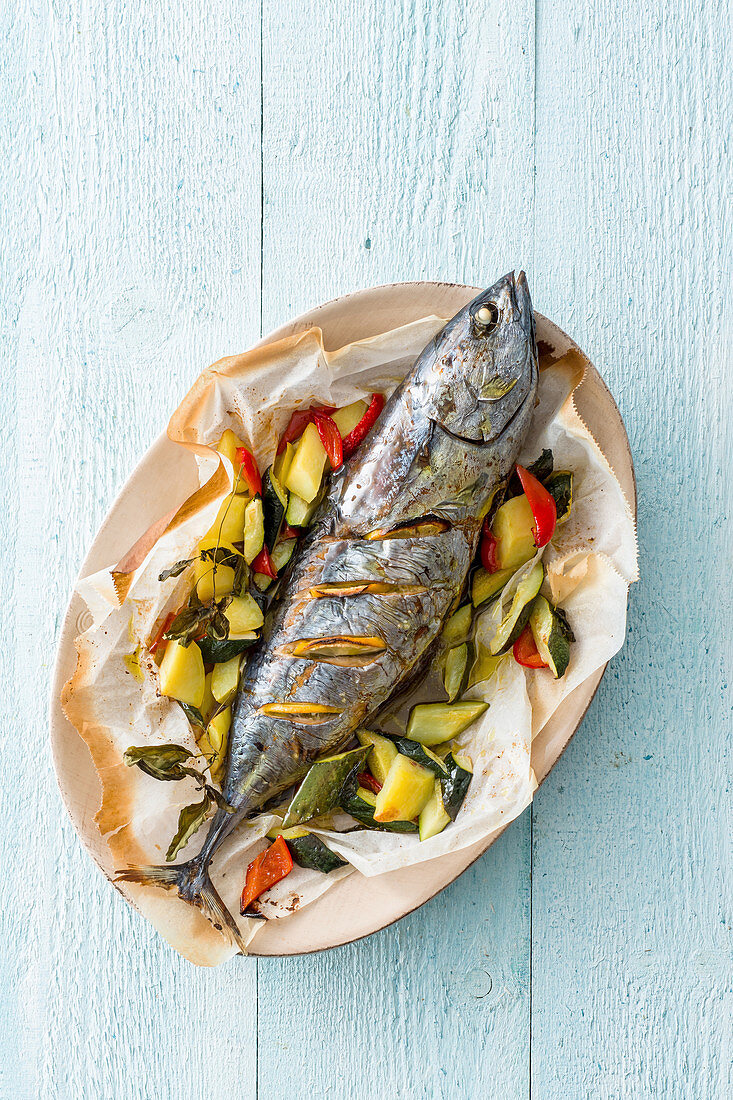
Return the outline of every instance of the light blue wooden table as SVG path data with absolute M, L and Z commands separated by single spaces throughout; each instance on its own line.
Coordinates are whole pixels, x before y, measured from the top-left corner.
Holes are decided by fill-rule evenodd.
M 20 1100 L 355 1098 L 721 1098 L 731 1095 L 730 598 L 731 377 L 723 340 L 730 299 L 724 239 L 730 100 L 727 4 L 708 0 L 444 1 L 214 0 L 145 4 L 113 0 L 21 0 L 2 9 L 0 244 L 3 394 L 3 695 L 0 909 L 0 1096 Z M 626 419 L 638 476 L 642 583 L 632 591 L 627 645 L 609 670 L 582 728 L 525 815 L 453 887 L 399 924 L 353 947 L 293 960 L 236 959 L 214 972 L 197 971 L 177 957 L 107 884 L 84 853 L 60 803 L 47 744 L 47 691 L 59 626 L 75 572 L 118 489 L 201 368 L 318 301 L 370 284 L 422 278 L 488 283 L 514 265 L 527 268 L 536 306 L 573 335 L 602 371 Z

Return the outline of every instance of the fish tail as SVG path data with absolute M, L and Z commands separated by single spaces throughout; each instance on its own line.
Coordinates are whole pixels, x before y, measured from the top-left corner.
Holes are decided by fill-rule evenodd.
M 117 871 L 114 880 L 178 890 L 179 897 L 196 905 L 213 925 L 233 942 L 242 953 L 246 955 L 246 945 L 235 921 L 214 887 L 209 876 L 207 864 L 198 858 L 185 863 L 171 866 L 135 866 Z

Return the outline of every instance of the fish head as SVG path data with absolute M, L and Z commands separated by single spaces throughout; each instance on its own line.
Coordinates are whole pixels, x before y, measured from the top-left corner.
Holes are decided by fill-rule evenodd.
M 473 299 L 447 324 L 423 354 L 421 389 L 426 414 L 453 435 L 470 442 L 487 443 L 498 438 L 521 408 L 535 398 L 538 376 L 534 318 L 525 272 L 515 276 L 513 271 Z

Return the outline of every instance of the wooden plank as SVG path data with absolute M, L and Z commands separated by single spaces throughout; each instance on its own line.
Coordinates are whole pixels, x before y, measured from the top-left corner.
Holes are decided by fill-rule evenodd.
M 198 972 L 177 957 L 104 881 L 83 851 L 62 809 L 47 749 L 46 689 L 67 594 L 87 546 L 116 491 L 200 369 L 222 353 L 248 345 L 259 333 L 260 200 L 259 129 L 259 7 L 250 3 L 232 19 L 229 3 L 217 0 L 158 10 L 81 0 L 73 5 L 29 6 L 8 22 L 10 68 L 3 79 L 2 116 L 10 132 L 12 157 L 0 159 L 2 194 L 16 196 L 21 215 L 3 223 L 3 359 L 9 384 L 2 454 L 3 481 L 16 522 L 3 525 L 5 635 L 15 649 L 2 648 L 7 725 L 1 748 L 4 785 L 1 882 L 4 959 L 2 976 L 3 1072 L 0 1094 L 21 1097 L 123 1098 L 256 1095 L 256 970 L 249 960 L 212 972 Z
M 534 802 L 532 1096 L 542 1100 L 572 1097 L 729 1096 L 730 945 L 731 839 L 723 824 L 726 776 L 730 776 L 729 736 L 730 596 L 723 554 L 731 503 L 722 425 L 730 421 L 730 380 L 724 365 L 723 323 L 726 295 L 723 219 L 726 166 L 724 111 L 730 99 L 724 44 L 729 36 L 723 7 L 710 3 L 669 6 L 626 0 L 619 4 L 538 4 L 537 115 L 536 305 L 573 334 L 605 376 L 625 417 L 638 472 L 642 584 L 632 592 L 627 646 L 613 663 L 584 726 Z
M 399 5 L 294 4 L 265 3 L 263 30 L 263 331 L 310 305 L 361 286 L 423 277 L 485 282 L 521 263 L 531 268 L 533 165 L 533 6 L 526 1 L 509 9 L 494 0 L 438 6 L 412 0 Z M 529 821 L 518 823 L 475 868 L 438 899 L 393 928 L 356 945 L 310 959 L 259 962 L 259 1095 L 442 1097 L 454 1096 L 525 1097 L 528 1090 L 528 933 Z

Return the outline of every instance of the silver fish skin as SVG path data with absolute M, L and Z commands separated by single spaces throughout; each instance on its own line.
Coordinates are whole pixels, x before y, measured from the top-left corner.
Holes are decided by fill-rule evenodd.
M 198 905 L 239 943 L 238 934 L 208 878 L 208 864 L 221 843 L 239 822 L 303 776 L 314 759 L 340 750 L 426 656 L 458 600 L 477 547 L 483 516 L 494 493 L 511 471 L 528 430 L 536 398 L 538 371 L 533 312 L 525 275 L 510 273 L 470 302 L 431 340 L 387 403 L 379 421 L 357 453 L 333 476 L 327 497 L 282 580 L 282 594 L 266 616 L 261 643 L 249 661 L 234 708 L 224 795 L 234 812 L 217 811 L 199 856 L 180 867 L 131 869 L 118 877 L 177 887 L 181 896 Z M 292 655 L 298 643 L 345 637 L 370 638 L 378 653 L 344 661 Z M 277 718 L 261 709 L 271 704 L 316 704 L 334 709 L 313 725 L 301 717 Z M 312 589 L 337 582 L 390 585 L 394 591 L 315 596 Z M 433 524 L 433 532 L 390 538 L 398 530 L 424 521 Z

